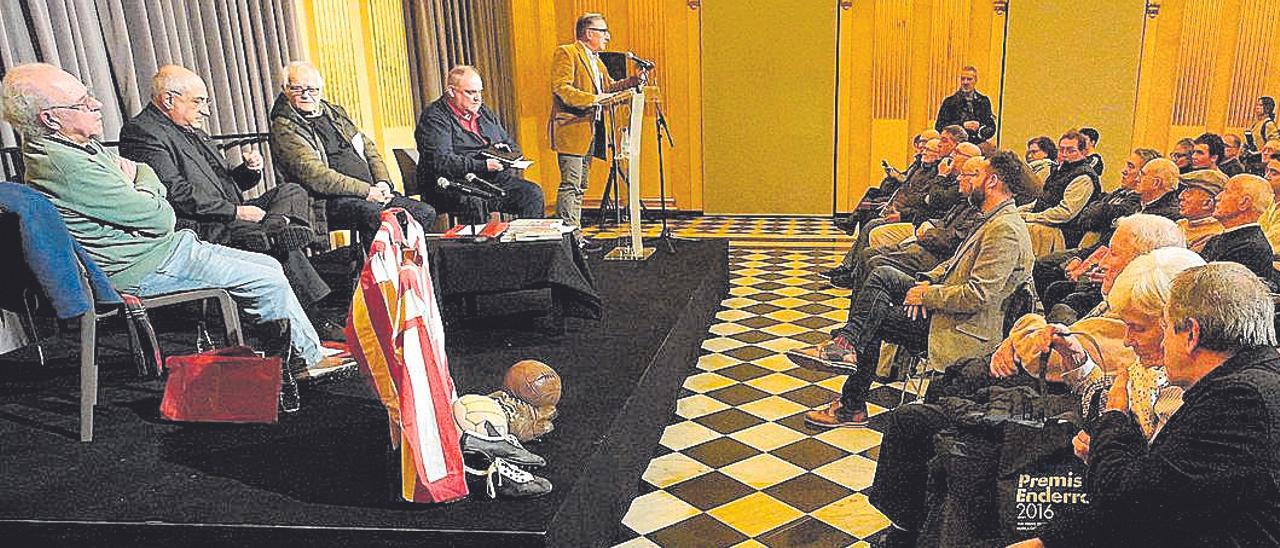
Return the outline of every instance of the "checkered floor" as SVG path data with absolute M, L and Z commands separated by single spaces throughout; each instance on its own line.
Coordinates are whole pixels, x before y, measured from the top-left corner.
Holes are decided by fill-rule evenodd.
M 690 218 L 671 219 L 668 224 L 673 236 L 685 238 L 729 238 L 736 244 L 757 247 L 813 248 L 848 247 L 853 241 L 852 237 L 835 228 L 827 217 L 765 217 L 705 216 Z M 587 236 L 595 238 L 611 238 L 624 234 L 627 227 L 623 226 L 621 231 L 614 223 L 602 228 L 593 224 L 583 230 Z M 645 221 L 642 225 L 643 236 L 647 238 L 657 236 L 662 226 L 657 222 Z
M 697 365 L 697 372 L 686 379 L 676 409 L 641 483 L 640 492 L 623 520 L 618 540 L 620 546 L 863 546 L 875 542 L 889 523 L 861 494 L 872 482 L 880 439 L 880 414 L 900 400 L 902 383 L 872 385 L 869 408 L 872 417 L 870 428 L 821 431 L 803 425 L 803 412 L 835 399 L 843 379 L 794 367 L 781 353 L 827 340 L 831 327 L 844 321 L 850 292 L 829 286 L 818 273 L 838 261 L 844 246 L 821 249 L 758 247 L 734 237 L 731 253 L 731 295 L 723 302 Z M 732 219 L 729 227 L 759 227 L 798 219 Z M 704 219 L 690 223 L 698 228 L 718 224 Z

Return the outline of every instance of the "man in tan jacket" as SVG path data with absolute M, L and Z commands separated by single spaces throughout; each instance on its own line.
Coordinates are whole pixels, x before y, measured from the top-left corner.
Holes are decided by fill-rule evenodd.
M 557 151 L 561 180 L 557 191 L 556 206 L 557 214 L 567 226 L 580 227 L 582 201 L 587 185 L 592 156 L 606 160 L 604 119 L 600 103 L 616 92 L 643 84 L 646 78 L 646 72 L 620 81 L 612 80 L 598 55 L 607 45 L 610 35 L 604 16 L 597 13 L 586 13 L 577 20 L 575 27 L 576 42 L 558 46 L 553 58 L 551 80 L 553 101 L 550 124 L 550 138 L 553 150 Z
M 887 265 L 874 270 L 851 304 L 847 324 L 834 332 L 832 340 L 812 348 L 788 352 L 786 356 L 800 367 L 849 375 L 840 398 L 825 407 L 806 413 L 805 422 L 821 428 L 866 426 L 867 420 L 866 399 L 882 340 L 892 342 L 911 350 L 927 349 L 929 362 L 935 369 L 994 351 L 1001 341 L 1006 299 L 1024 284 L 1029 283 L 1034 258 L 1027 226 L 1018 214 L 1013 197 L 1027 191 L 1029 171 L 1015 154 L 1002 150 L 987 158 L 976 157 L 964 164 L 959 179 L 960 190 L 982 211 L 982 222 L 959 247 L 956 255 L 922 276 L 923 282 Z

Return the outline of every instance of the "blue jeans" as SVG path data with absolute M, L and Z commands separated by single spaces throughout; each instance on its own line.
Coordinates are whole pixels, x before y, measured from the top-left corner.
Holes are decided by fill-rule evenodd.
M 242 311 L 255 321 L 289 320 L 291 344 L 294 351 L 311 367 L 323 358 L 317 333 L 290 287 L 279 262 L 270 256 L 203 242 L 190 229 L 176 232 L 175 245 L 168 257 L 155 272 L 145 277 L 135 287 L 123 288 L 125 292 L 145 297 L 191 290 L 218 288 L 226 289 L 239 304 Z

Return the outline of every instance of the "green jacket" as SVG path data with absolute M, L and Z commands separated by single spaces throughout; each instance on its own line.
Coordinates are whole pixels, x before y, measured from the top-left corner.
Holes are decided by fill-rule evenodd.
M 117 288 L 127 291 L 149 274 L 156 272 L 169 255 L 175 243 L 175 213 L 166 199 L 166 189 L 149 166 L 138 162 L 135 180 L 127 180 L 117 163 L 118 155 L 105 149 L 96 140 L 82 146 L 54 137 L 25 139 L 22 147 L 27 183 L 48 197 L 58 209 L 71 234 L 84 248 Z
M 346 196 L 364 198 L 368 195 L 371 185 L 363 181 L 343 174 L 329 167 L 327 155 L 322 142 L 302 114 L 292 107 L 284 94 L 280 94 L 273 105 L 270 115 L 270 149 L 277 169 L 285 182 L 294 182 L 307 189 L 312 199 L 313 224 L 318 234 L 327 236 L 328 230 L 325 197 Z M 322 115 L 330 117 L 341 134 L 355 145 L 358 139 L 363 145 L 354 147 L 367 161 L 375 181 L 390 181 L 390 174 L 372 139 L 358 130 L 342 108 L 326 101 L 322 101 Z

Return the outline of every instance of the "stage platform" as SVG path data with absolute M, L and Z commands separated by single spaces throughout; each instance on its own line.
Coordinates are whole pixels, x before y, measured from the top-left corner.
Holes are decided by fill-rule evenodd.
M 168 423 L 157 416 L 163 383 L 138 381 L 126 356 L 119 352 L 105 352 L 95 438 L 90 444 L 76 441 L 78 372 L 70 340 L 47 345 L 52 363 L 39 367 L 30 348 L 0 358 L 0 538 L 5 546 L 372 546 L 574 546 L 607 545 L 614 535 L 671 413 L 679 386 L 695 363 L 703 337 L 728 287 L 726 240 L 678 242 L 676 256 L 660 252 L 644 263 L 590 261 L 605 307 L 602 321 L 568 320 L 565 334 L 545 335 L 535 320 L 546 294 L 480 298 L 479 311 L 488 318 L 458 321 L 446 332 L 450 359 L 462 393 L 489 393 L 499 384 L 502 371 L 519 359 L 533 358 L 553 365 L 563 377 L 564 394 L 554 433 L 528 447 L 550 462 L 540 473 L 556 486 L 550 496 L 528 501 L 488 501 L 473 497 L 447 506 L 413 505 L 391 501 L 386 466 L 386 414 L 361 378 L 304 389 L 302 410 L 274 425 L 197 425 Z M 118 335 L 108 345 L 122 347 Z

